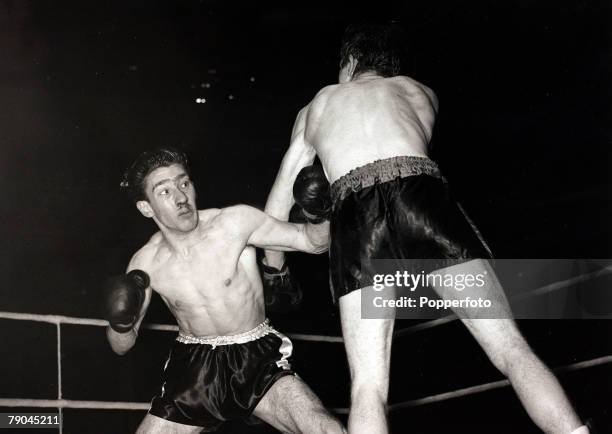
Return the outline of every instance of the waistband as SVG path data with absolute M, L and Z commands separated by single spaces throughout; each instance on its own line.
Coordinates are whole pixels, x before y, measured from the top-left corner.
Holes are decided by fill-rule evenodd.
M 234 335 L 227 335 L 204 338 L 182 333 L 179 333 L 176 339 L 179 342 L 187 344 L 203 344 L 212 345 L 214 349 L 216 346 L 238 344 L 242 344 L 259 339 L 276 330 L 269 324 L 269 319 L 266 319 L 254 328 L 246 332 Z
M 400 178 L 424 174 L 438 178 L 443 179 L 440 171 L 436 163 L 427 157 L 411 156 L 399 156 L 386 159 L 378 160 L 360 167 L 356 168 L 339 178 L 331 185 L 330 191 L 333 204 L 343 199 L 349 194 L 371 186 L 375 184 L 387 182 L 399 177 Z

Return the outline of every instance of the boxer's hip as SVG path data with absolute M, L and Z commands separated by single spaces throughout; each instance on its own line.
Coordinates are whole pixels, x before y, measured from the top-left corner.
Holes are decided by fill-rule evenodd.
M 295 374 L 290 365 L 290 358 L 292 354 L 292 343 L 288 338 L 277 331 L 266 320 L 251 330 L 237 335 L 202 338 L 183 334 L 178 335 L 165 367 L 161 390 L 153 400 L 150 413 L 159 417 L 179 423 L 205 427 L 210 429 L 218 426 L 226 420 L 247 418 L 270 387 L 282 376 Z
M 420 175 L 427 175 L 435 178 L 442 179 L 441 173 L 436 163 L 430 159 L 425 157 L 411 156 L 400 156 L 380 160 L 358 167 L 350 171 L 333 182 L 330 188 L 332 203 L 336 204 L 341 201 L 349 194 L 359 191 L 376 184 L 383 184 L 394 179 Z
M 396 259 L 425 260 L 439 259 L 441 268 L 444 260 L 462 260 L 491 257 L 490 252 L 476 228 L 451 196 L 449 188 L 436 163 L 425 157 L 402 156 L 373 162 L 353 170 L 337 180 L 331 187 L 333 206 L 331 220 L 330 275 L 334 301 L 349 292 L 371 285 L 375 266 L 371 261 L 377 259 Z

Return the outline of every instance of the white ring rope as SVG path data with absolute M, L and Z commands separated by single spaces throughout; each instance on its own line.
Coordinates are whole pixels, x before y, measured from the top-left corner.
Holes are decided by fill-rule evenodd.
M 61 324 L 56 324 L 57 346 L 57 364 L 58 382 L 57 387 L 58 385 L 58 399 L 62 400 L 62 378 L 61 355 Z M 59 410 L 59 418 L 61 422 L 63 416 L 61 407 Z M 63 425 L 64 424 L 60 423 L 59 434 L 63 434 Z
M 580 283 L 597 278 L 612 272 L 612 266 L 608 266 L 589 273 L 585 273 L 571 278 L 551 283 L 519 295 L 511 299 L 515 300 L 521 300 L 546 294 Z M 454 314 L 441 318 L 424 322 L 398 330 L 394 334 L 394 338 L 410 335 L 416 332 L 431 328 L 454 321 L 459 318 Z
M 507 379 L 469 387 L 439 394 L 399 403 L 389 406 L 390 411 L 423 405 L 447 400 L 479 393 L 504 387 L 509 386 L 510 383 Z M 612 363 L 612 355 L 608 355 L 593 359 L 576 363 L 553 369 L 553 371 L 561 373 L 575 371 L 591 367 Z
M 19 320 L 56 324 L 57 338 L 58 399 L 40 399 L 0 398 L 0 407 L 17 407 L 58 408 L 61 414 L 63 408 L 127 410 L 149 410 L 150 403 L 71 400 L 62 399 L 61 334 L 61 324 L 73 325 L 108 326 L 108 321 L 100 319 L 83 318 L 58 315 L 9 312 L 0 312 L 0 319 Z M 394 404 L 389 406 L 390 411 L 433 403 L 505 387 L 509 385 L 509 380 L 501 380 Z M 521 299 L 550 293 L 569 286 L 599 277 L 612 271 L 612 265 L 596 271 L 584 274 L 546 285 L 517 297 Z M 449 316 L 421 323 L 396 331 L 393 337 L 401 337 L 451 322 L 457 319 L 456 315 Z M 610 355 L 568 365 L 554 370 L 557 372 L 567 372 L 612 363 L 612 355 Z M 286 334 L 292 339 L 305 341 L 338 343 L 343 341 L 342 337 L 304 334 Z M 178 332 L 178 326 L 166 324 L 143 324 L 142 328 L 153 330 Z M 333 408 L 329 410 L 338 414 L 348 414 L 349 408 Z
M 55 324 L 86 325 L 108 327 L 108 321 L 100 319 L 84 318 L 59 315 L 24 313 L 10 312 L 0 311 L 0 319 L 22 320 Z M 607 266 L 599 270 L 577 276 L 564 280 L 554 282 L 520 295 L 516 299 L 521 299 L 531 296 L 537 296 L 553 292 L 578 283 L 597 278 L 608 273 L 612 272 L 612 266 Z M 451 315 L 444 317 L 424 322 L 398 330 L 394 334 L 394 338 L 408 335 L 444 324 L 451 322 L 457 319 L 456 315 Z M 296 340 L 306 341 L 338 343 L 343 342 L 342 336 L 332 336 L 292 333 L 284 333 L 289 337 Z M 163 324 L 143 323 L 142 328 L 150 330 L 167 331 L 178 332 L 178 325 Z
M 58 408 L 96 409 L 119 410 L 147 410 L 151 407 L 149 403 L 133 402 L 118 402 L 73 400 L 57 399 L 59 400 L 37 399 L 0 398 L 0 407 L 25 407 Z M 510 384 L 508 380 L 499 380 L 501 381 L 492 382 L 425 397 L 417 399 L 394 404 L 389 406 L 389 411 L 393 411 L 401 409 L 419 406 L 484 392 L 508 386 Z M 612 355 L 609 355 L 585 361 L 574 363 L 553 370 L 558 373 L 575 371 L 596 366 L 612 363 Z M 349 408 L 331 408 L 330 411 L 339 414 L 348 414 Z
M 44 399 L 22 399 L 0 398 L 0 407 L 25 407 L 48 408 L 59 408 L 94 409 L 117 410 L 149 410 L 151 403 L 125 402 L 93 401 L 57 399 L 58 400 Z
M 42 314 L 7 312 L 0 311 L 0 319 L 18 320 L 49 323 L 58 325 L 61 324 L 98 326 L 105 327 L 109 325 L 108 321 L 100 319 L 96 319 L 56 315 Z M 336 336 L 312 335 L 308 334 L 288 333 L 284 333 L 289 337 L 296 340 L 322 342 L 343 342 L 342 337 Z M 151 324 L 143 323 L 142 329 L 163 331 L 178 332 L 178 326 L 167 324 Z

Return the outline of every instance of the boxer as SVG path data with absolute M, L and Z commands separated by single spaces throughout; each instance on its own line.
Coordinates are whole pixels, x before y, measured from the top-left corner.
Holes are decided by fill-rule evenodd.
M 431 89 L 411 78 L 399 75 L 400 57 L 393 35 L 393 26 L 365 25 L 348 27 L 342 43 L 338 84 L 324 87 L 297 116 L 289 145 L 264 209 L 270 215 L 285 221 L 294 200 L 291 188 L 298 173 L 318 156 L 330 184 L 331 210 L 330 278 L 333 300 L 339 304 L 343 335 L 351 374 L 351 405 L 348 428 L 350 434 L 379 434 L 388 432 L 386 416 L 393 319 L 361 319 L 360 291 L 372 286 L 372 271 L 368 264 L 371 259 L 437 259 L 447 273 L 478 273 L 485 269 L 490 277 L 484 290 L 498 299 L 503 319 L 479 319 L 469 312 L 459 316 L 494 364 L 509 380 L 535 424 L 547 433 L 589 433 L 580 421 L 556 378 L 531 350 L 513 321 L 502 290 L 489 263 L 481 258 L 490 258 L 490 253 L 479 234 L 449 194 L 448 187 L 435 162 L 428 158 L 429 145 L 438 108 L 438 99 Z M 281 267 L 285 261 L 282 253 L 266 251 L 268 266 Z M 449 297 L 448 289 L 433 286 L 442 297 Z
M 289 251 L 294 250 L 315 253 L 326 251 L 329 239 L 328 224 L 292 224 L 279 221 L 252 207 L 241 205 L 220 209 L 197 210 L 195 189 L 191 181 L 186 156 L 181 152 L 167 148 L 146 152 L 140 155 L 126 173 L 122 186 L 131 196 L 142 215 L 153 220 L 160 229 L 131 259 L 126 274 L 110 282 L 107 295 L 108 339 L 113 351 L 123 355 L 134 345 L 153 290 L 159 294 L 178 322 L 179 333 L 166 364 L 160 388 L 137 433 L 191 433 L 216 431 L 226 420 L 260 418 L 283 432 L 298 433 L 344 433 L 344 428 L 326 409 L 311 390 L 292 370 L 289 358 L 292 352 L 291 341 L 273 328 L 265 317 L 262 285 L 256 261 L 255 246 Z

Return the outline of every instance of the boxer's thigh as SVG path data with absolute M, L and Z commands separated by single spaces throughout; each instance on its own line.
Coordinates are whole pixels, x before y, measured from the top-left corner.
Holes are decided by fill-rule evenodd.
M 388 386 L 391 350 L 394 319 L 362 319 L 361 314 L 361 289 L 349 293 L 340 298 L 339 303 L 343 336 L 346 351 L 353 382 L 364 381 L 375 387 L 381 387 L 386 390 Z M 368 287 L 362 290 L 369 290 Z
M 440 298 L 444 300 L 453 300 L 458 302 L 470 300 L 475 301 L 482 300 L 482 303 L 467 304 L 452 309 L 458 317 L 463 320 L 488 319 L 513 320 L 513 317 L 509 303 L 503 288 L 493 268 L 488 260 L 478 259 L 473 259 L 444 268 L 433 271 L 430 275 L 442 275 L 445 279 L 431 279 L 431 286 Z M 450 285 L 449 282 L 455 282 L 455 285 Z M 453 276 L 452 280 L 447 276 Z M 467 285 L 468 280 L 471 284 Z
M 207 431 L 201 427 L 176 423 L 153 415 L 148 413 L 143 420 L 137 430 L 136 434 L 194 434 Z
M 282 432 L 297 432 L 312 433 L 327 432 L 322 428 L 328 425 L 332 417 L 325 408 L 320 400 L 308 386 L 305 382 L 295 375 L 285 375 L 276 381 L 260 401 L 253 412 L 253 415 L 263 420 Z

